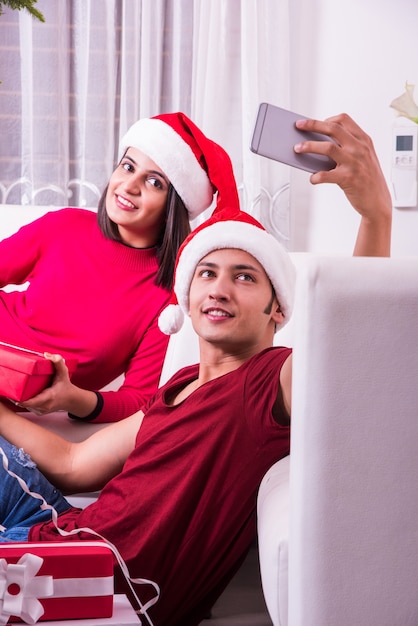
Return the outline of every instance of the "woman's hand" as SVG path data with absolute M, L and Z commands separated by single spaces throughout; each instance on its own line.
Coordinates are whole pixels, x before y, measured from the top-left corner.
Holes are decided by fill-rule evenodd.
M 19 403 L 20 406 L 32 412 L 37 415 L 42 415 L 57 411 L 66 411 L 74 414 L 80 417 L 84 417 L 88 415 L 95 409 L 97 402 L 97 397 L 94 392 L 82 389 L 71 383 L 68 370 L 63 357 L 56 354 L 45 353 L 45 357 L 53 362 L 55 369 L 55 374 L 53 380 L 52 385 L 27 401 Z

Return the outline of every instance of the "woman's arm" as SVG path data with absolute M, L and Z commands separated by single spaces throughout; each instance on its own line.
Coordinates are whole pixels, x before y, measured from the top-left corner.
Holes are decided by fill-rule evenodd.
M 143 413 L 139 412 L 126 419 L 98 431 L 82 442 L 76 443 L 70 442 L 45 428 L 14 413 L 0 403 L 0 435 L 19 448 L 23 448 L 31 457 L 38 467 L 53 484 L 66 493 L 89 491 L 101 488 L 114 476 L 121 471 L 123 464 L 135 445 L 136 436 L 143 419 Z
M 29 278 L 32 271 L 41 253 L 40 250 L 43 239 L 43 217 L 41 217 L 31 223 L 24 225 L 15 233 L 0 241 L 0 287 L 4 287 L 9 284 L 18 285 L 25 283 Z
M 167 348 L 169 337 L 162 334 L 158 327 L 157 317 L 149 328 L 127 367 L 123 384 L 118 390 L 100 392 L 104 403 L 98 415 L 93 420 L 98 423 L 111 422 L 116 422 L 136 412 L 157 390 Z M 98 400 L 95 392 L 78 387 L 71 382 L 68 374 L 68 370 L 62 357 L 58 355 L 47 355 L 54 363 L 56 372 L 52 385 L 36 396 L 21 404 L 21 406 L 39 415 L 61 410 L 66 411 L 80 418 L 89 417 L 96 408 Z

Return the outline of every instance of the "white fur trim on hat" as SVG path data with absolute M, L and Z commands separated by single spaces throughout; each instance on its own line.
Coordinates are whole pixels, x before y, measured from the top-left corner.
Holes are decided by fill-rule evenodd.
M 158 324 L 160 329 L 163 333 L 167 335 L 171 335 L 179 332 L 183 325 L 184 321 L 184 315 L 182 310 L 178 304 L 169 304 L 166 308 L 162 310 L 159 316 L 158 320 Z
M 183 201 L 189 213 L 190 221 L 196 217 L 211 205 L 213 198 L 213 189 L 207 173 L 201 166 L 188 143 L 168 124 L 159 119 L 149 118 L 144 118 L 133 124 L 121 140 L 119 148 L 119 158 L 120 160 L 128 147 L 134 147 L 143 152 L 157 164 L 168 178 Z
M 276 331 L 287 323 L 293 310 L 294 292 L 296 273 L 295 268 L 286 249 L 270 234 L 263 229 L 249 223 L 232 220 L 227 220 L 214 223 L 196 233 L 184 248 L 178 260 L 174 288 L 179 307 L 186 316 L 189 312 L 189 295 L 191 282 L 197 265 L 201 259 L 211 252 L 217 249 L 233 248 L 244 250 L 250 254 L 262 265 L 272 284 L 283 314 L 284 319 L 281 323 L 276 325 Z M 175 321 L 172 316 L 174 311 L 171 305 L 165 311 L 159 322 L 160 329 L 167 334 L 172 334 L 181 329 L 182 320 L 177 311 Z

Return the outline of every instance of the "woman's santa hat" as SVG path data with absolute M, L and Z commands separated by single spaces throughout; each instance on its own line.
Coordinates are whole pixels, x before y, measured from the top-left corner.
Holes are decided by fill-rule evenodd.
M 158 323 L 161 330 L 168 335 L 178 332 L 182 327 L 185 315 L 189 314 L 189 294 L 191 282 L 197 266 L 201 259 L 214 250 L 231 248 L 244 250 L 253 256 L 263 267 L 271 282 L 283 314 L 283 321 L 276 325 L 276 331 L 284 326 L 290 318 L 293 307 L 295 280 L 296 276 L 295 268 L 286 249 L 252 216 L 244 212 L 225 209 L 221 211 L 216 210 L 210 218 L 194 230 L 185 240 L 179 250 L 176 262 L 173 297 L 170 304 L 161 312 Z
M 231 161 L 228 155 L 222 147 L 205 136 L 203 132 L 182 112 L 157 115 L 151 118 L 143 118 L 134 123 L 122 138 L 119 147 L 119 160 L 129 147 L 137 148 L 155 162 L 168 178 L 182 200 L 189 214 L 189 219 L 193 220 L 212 204 L 214 194 L 217 192 L 217 209 L 228 207 L 239 209 L 239 199 Z

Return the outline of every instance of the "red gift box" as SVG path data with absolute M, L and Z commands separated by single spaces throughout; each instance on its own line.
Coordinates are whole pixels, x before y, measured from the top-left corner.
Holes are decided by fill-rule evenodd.
M 54 364 L 42 354 L 0 342 L 0 396 L 19 402 L 27 400 L 35 396 L 47 387 L 51 385 L 55 370 Z M 77 361 L 70 358 L 65 360 L 70 376 L 76 369 Z
M 0 544 L 0 624 L 15 622 L 35 623 L 39 621 L 51 620 L 94 618 L 111 617 L 113 612 L 114 572 L 114 558 L 111 549 L 103 542 L 96 541 L 84 542 L 30 543 L 20 543 Z

